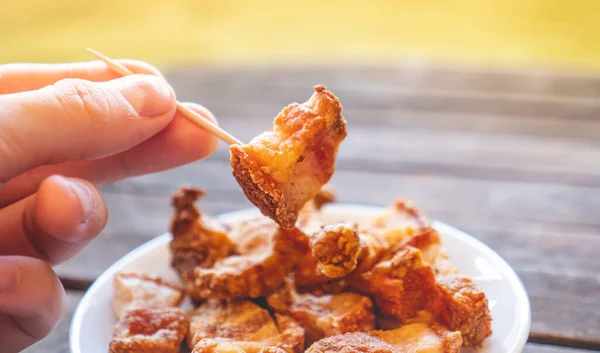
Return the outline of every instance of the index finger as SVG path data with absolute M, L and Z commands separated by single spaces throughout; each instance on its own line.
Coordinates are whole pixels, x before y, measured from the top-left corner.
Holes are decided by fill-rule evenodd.
M 70 78 L 77 78 L 90 81 L 101 82 L 108 81 L 120 77 L 120 75 L 114 72 L 100 60 L 86 62 L 74 63 L 46 64 L 32 63 L 17 63 L 0 65 L 0 94 L 5 94 L 16 93 L 35 90 L 51 85 L 63 79 Z M 141 61 L 128 59 L 116 60 L 124 65 L 133 72 L 139 74 L 145 74 L 158 76 L 164 78 L 158 69 L 151 65 Z

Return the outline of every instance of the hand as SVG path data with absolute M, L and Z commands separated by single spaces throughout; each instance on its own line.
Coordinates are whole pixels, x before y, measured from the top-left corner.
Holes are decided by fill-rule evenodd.
M 141 174 L 159 171 L 201 159 L 213 152 L 218 142 L 213 137 L 175 112 L 175 94 L 156 69 L 146 64 L 133 61 L 120 61 L 134 72 L 146 74 L 119 78 L 100 62 L 52 65 L 22 64 L 0 66 L 0 352 L 18 352 L 47 335 L 65 311 L 65 291 L 51 267 L 73 256 L 96 236 L 107 223 L 107 209 L 95 185 Z M 210 112 L 198 105 L 190 104 L 190 108 L 216 123 Z

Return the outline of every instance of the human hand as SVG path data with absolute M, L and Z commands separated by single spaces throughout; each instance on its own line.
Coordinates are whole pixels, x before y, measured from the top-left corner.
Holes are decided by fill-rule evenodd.
M 105 226 L 107 219 L 106 205 L 95 185 L 137 175 L 163 170 L 204 158 L 215 150 L 217 143 L 215 138 L 186 120 L 175 111 L 175 94 L 156 69 L 144 63 L 133 61 L 120 61 L 133 72 L 147 74 L 119 78 L 102 63 L 98 62 L 53 65 L 37 64 L 20 64 L 0 65 L 0 352 L 18 352 L 47 335 L 65 311 L 65 292 L 51 265 L 67 260 L 89 243 Z M 190 103 L 190 108 L 216 123 L 214 117 L 204 108 Z

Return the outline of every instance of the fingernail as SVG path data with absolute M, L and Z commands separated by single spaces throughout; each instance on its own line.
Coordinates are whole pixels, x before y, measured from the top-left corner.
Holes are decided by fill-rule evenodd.
M 18 283 L 18 271 L 16 271 L 14 267 L 9 264 L 4 263 L 0 263 L 0 293 L 5 292 L 11 291 L 12 289 L 17 287 Z
M 86 224 L 92 217 L 95 211 L 96 206 L 95 202 L 95 198 L 92 192 L 89 188 L 89 186 L 82 182 L 75 180 L 69 180 L 69 182 L 71 189 L 76 195 L 80 201 L 83 216 L 81 220 L 81 224 Z
M 167 113 L 174 109 L 175 100 L 170 87 L 163 79 L 148 75 L 135 75 L 122 78 L 118 80 L 119 90 L 129 103 L 138 113 L 141 117 L 156 117 Z

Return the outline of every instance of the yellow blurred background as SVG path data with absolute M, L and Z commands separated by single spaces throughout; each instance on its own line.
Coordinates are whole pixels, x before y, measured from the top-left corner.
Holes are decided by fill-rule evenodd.
M 86 60 L 90 58 L 83 48 L 90 46 L 112 57 L 129 57 L 144 60 L 162 67 L 211 63 L 225 65 L 338 63 L 385 63 L 412 60 L 467 64 L 559 68 L 600 71 L 600 2 L 596 0 L 510 0 L 502 1 L 480 0 L 355 1 L 347 0 L 307 0 L 295 2 L 280 0 L 235 1 L 231 0 L 148 0 L 125 1 L 115 0 L 93 1 L 71 0 L 0 0 L 0 63 L 28 61 L 51 62 Z

